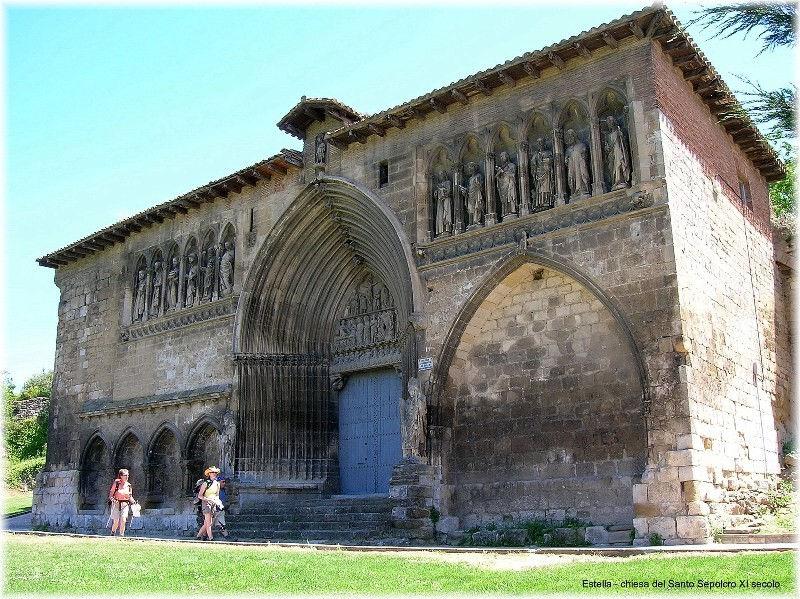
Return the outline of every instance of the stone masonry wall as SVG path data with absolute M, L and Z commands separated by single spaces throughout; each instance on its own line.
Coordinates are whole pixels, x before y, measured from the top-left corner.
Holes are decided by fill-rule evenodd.
M 713 513 L 712 522 L 724 521 L 727 516 L 744 510 L 740 488 L 764 492 L 779 471 L 775 405 L 777 387 L 775 272 L 772 240 L 767 226 L 769 211 L 766 183 L 724 132 L 688 85 L 655 47 L 655 59 L 658 100 L 662 110 L 661 133 L 674 243 L 683 336 L 681 378 L 688 392 L 691 432 L 676 438 L 676 450 L 658 458 L 678 467 L 681 489 L 689 511 L 682 536 L 678 521 L 678 536 L 701 537 L 711 534 L 705 514 Z M 750 211 L 739 198 L 739 179 L 747 180 L 754 205 Z
M 453 363 L 455 404 L 451 477 L 453 511 L 467 527 L 510 516 L 515 519 L 537 518 L 559 521 L 567 516 L 602 524 L 631 524 L 633 517 L 632 481 L 640 477 L 646 462 L 646 439 L 641 387 L 633 355 L 612 314 L 594 295 L 574 279 L 555 271 L 527 263 L 505 278 L 481 304 L 464 333 Z

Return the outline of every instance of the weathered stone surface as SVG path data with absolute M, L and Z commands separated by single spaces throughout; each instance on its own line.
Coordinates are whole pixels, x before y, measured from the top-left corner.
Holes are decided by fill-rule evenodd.
M 790 316 L 792 262 L 770 232 L 767 182 L 678 72 L 658 42 L 624 44 L 576 61 L 565 72 L 496 89 L 478 101 L 456 89 L 456 102 L 374 124 L 373 134 L 345 147 L 327 144 L 325 135 L 360 115 L 306 106 L 314 116 L 297 131 L 305 145 L 286 163 L 249 169 L 187 200 L 169 218 L 154 215 L 151 223 L 55 270 L 60 302 L 48 463 L 35 494 L 35 523 L 101 529 L 104 498 L 117 467 L 128 467 L 137 497 L 167 510 L 145 515 L 136 526 L 188 531 L 195 527 L 193 509 L 185 497 L 206 465 L 219 464 L 232 476 L 233 519 L 238 509 L 268 504 L 264 497 L 321 497 L 341 491 L 336 403 L 349 375 L 381 368 L 401 373 L 402 394 L 413 378 L 420 408 L 404 421 L 402 446 L 424 458 L 395 472 L 387 493 L 400 503 L 390 515 L 409 538 L 432 538 L 431 507 L 440 511 L 438 530 L 528 519 L 578 519 L 604 525 L 634 526 L 639 538 L 657 532 L 669 542 L 696 542 L 709 536 L 704 515 L 752 514 L 779 473 L 780 444 L 792 434 Z M 424 355 L 434 368 L 418 371 L 414 363 Z M 587 103 L 570 103 L 591 88 Z M 603 539 L 599 527 L 585 536 Z
M 605 526 L 590 526 L 585 528 L 585 541 L 593 545 L 604 545 L 608 544 L 608 532 Z

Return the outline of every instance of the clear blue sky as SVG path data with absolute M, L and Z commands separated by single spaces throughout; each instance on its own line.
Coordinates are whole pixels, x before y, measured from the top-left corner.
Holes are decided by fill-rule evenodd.
M 553 6 L 389 7 L 380 8 L 331 6 L 214 8 L 6 7 L 6 124 L 5 338 L 7 355 L 3 365 L 19 386 L 29 376 L 53 365 L 59 296 L 51 269 L 40 268 L 33 260 L 122 218 L 156 204 L 299 143 L 274 126 L 302 95 L 335 97 L 363 112 L 374 113 L 526 52 L 537 49 L 641 8 L 644 4 L 563 5 Z M 784 50 L 757 55 L 758 43 L 740 38 L 710 41 L 696 26 L 689 31 L 732 88 L 742 87 L 733 74 L 746 75 L 768 88 L 783 85 L 794 75 L 793 53 Z M 690 19 L 694 6 L 670 5 L 684 24 Z

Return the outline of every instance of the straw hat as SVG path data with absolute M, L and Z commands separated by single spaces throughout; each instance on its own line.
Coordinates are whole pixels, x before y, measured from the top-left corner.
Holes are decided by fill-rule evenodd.
M 211 472 L 218 474 L 221 472 L 220 469 L 215 466 L 209 466 L 204 472 L 204 476 L 208 477 Z

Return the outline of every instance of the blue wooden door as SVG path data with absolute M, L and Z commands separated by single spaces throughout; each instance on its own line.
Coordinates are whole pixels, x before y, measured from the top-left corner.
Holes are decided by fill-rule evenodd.
M 341 494 L 354 494 L 388 493 L 388 485 L 393 466 L 402 458 L 400 423 L 401 378 L 394 368 L 360 373 L 351 375 L 339 396 L 339 454 Z

